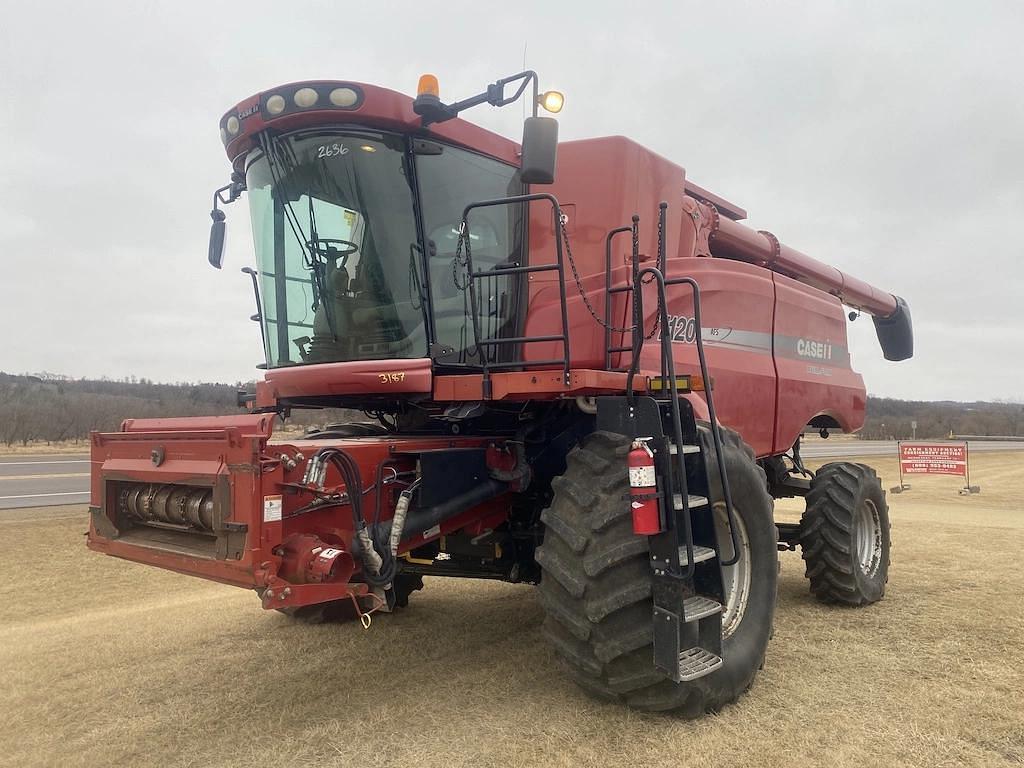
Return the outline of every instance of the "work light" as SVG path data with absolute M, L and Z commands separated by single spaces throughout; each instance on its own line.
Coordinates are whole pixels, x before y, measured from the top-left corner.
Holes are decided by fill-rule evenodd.
M 560 112 L 564 105 L 564 96 L 561 92 L 552 90 L 541 94 L 538 98 L 538 104 L 551 113 L 556 113 Z

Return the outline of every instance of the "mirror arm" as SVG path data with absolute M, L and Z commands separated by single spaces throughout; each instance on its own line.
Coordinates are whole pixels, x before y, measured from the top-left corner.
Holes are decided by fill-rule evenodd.
M 214 210 L 218 210 L 218 203 L 225 205 L 235 202 L 246 188 L 244 175 L 236 171 L 232 173 L 230 183 L 216 190 L 213 195 L 213 206 Z M 225 192 L 229 195 L 227 197 L 223 196 Z
M 224 205 L 230 204 L 237 200 L 244 188 L 244 184 L 241 188 L 236 182 L 233 182 L 218 189 L 213 194 L 213 207 L 210 214 L 212 221 L 224 221 L 226 217 L 223 211 L 219 210 L 218 203 Z M 226 191 L 228 193 L 228 197 L 223 196 Z
M 500 80 L 488 88 L 488 102 L 495 106 L 503 106 L 513 103 L 519 99 L 528 86 L 532 83 L 532 113 L 535 118 L 538 113 L 539 79 L 535 71 L 529 70 Z M 520 80 L 522 81 L 513 95 L 507 98 L 503 96 L 505 86 Z
M 528 70 L 512 76 L 503 78 L 488 86 L 486 91 L 463 100 L 447 105 L 442 105 L 443 116 L 431 117 L 424 115 L 421 122 L 424 128 L 434 122 L 442 122 L 456 117 L 460 112 L 475 106 L 486 103 L 498 107 L 506 106 L 518 100 L 522 95 L 528 86 L 532 84 L 532 113 L 535 118 L 538 113 L 539 80 L 535 71 Z M 504 95 L 506 86 L 520 81 L 519 86 L 509 98 Z

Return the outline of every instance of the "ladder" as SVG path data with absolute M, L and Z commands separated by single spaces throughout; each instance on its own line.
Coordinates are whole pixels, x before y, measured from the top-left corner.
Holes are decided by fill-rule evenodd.
M 600 398 L 597 427 L 635 438 L 646 437 L 654 455 L 658 502 L 662 521 L 661 532 L 648 537 L 652 573 L 654 665 L 677 683 L 704 677 L 722 666 L 722 619 L 726 599 L 722 568 L 735 564 L 739 551 L 735 535 L 734 513 L 701 334 L 699 285 L 690 277 L 665 278 L 665 221 L 667 202 L 659 206 L 658 266 L 639 269 L 637 228 L 638 217 L 634 215 L 632 227 L 612 230 L 607 236 L 606 263 L 610 288 L 611 242 L 616 233 L 633 232 L 633 266 L 631 283 L 615 291 L 628 292 L 632 300 L 631 347 L 612 347 L 611 322 L 606 325 L 607 362 L 614 352 L 632 352 L 625 397 Z M 684 283 L 692 289 L 697 349 L 711 424 L 707 429 L 698 428 L 690 401 L 680 397 L 672 346 L 672 334 L 663 332 L 660 339 L 662 388 L 658 397 L 637 394 L 633 384 L 639 369 L 640 354 L 645 340 L 642 290 L 636 288 L 647 282 L 654 282 L 658 297 L 657 315 L 663 330 L 668 328 L 666 288 Z M 724 561 L 716 530 L 708 471 L 710 465 L 719 474 L 734 556 Z M 606 319 L 610 321 L 610 292 L 606 301 Z

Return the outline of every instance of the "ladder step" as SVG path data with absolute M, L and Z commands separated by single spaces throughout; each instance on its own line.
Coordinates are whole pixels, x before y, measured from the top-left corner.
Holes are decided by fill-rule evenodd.
M 682 446 L 682 452 L 684 455 L 698 453 L 702 450 L 699 445 L 693 445 L 687 444 Z M 677 455 L 679 447 L 673 443 L 669 446 L 671 455 Z
M 721 666 L 723 662 L 721 657 L 700 647 L 694 647 L 679 653 L 679 669 L 680 683 L 702 677 L 712 672 Z
M 694 562 L 698 563 L 712 559 L 716 556 L 715 550 L 709 547 L 695 545 L 693 548 L 694 554 Z M 680 563 L 682 567 L 688 565 L 686 545 L 680 547 L 679 552 Z
M 684 611 L 684 620 L 687 622 L 695 621 L 714 614 L 721 612 L 723 606 L 718 602 L 710 598 L 698 595 L 686 598 L 683 605 Z
M 706 497 L 694 495 L 688 495 L 687 500 L 688 508 L 693 509 L 704 506 L 708 504 L 708 500 Z M 681 494 L 673 494 L 673 499 L 674 509 L 679 510 L 683 510 L 683 503 Z

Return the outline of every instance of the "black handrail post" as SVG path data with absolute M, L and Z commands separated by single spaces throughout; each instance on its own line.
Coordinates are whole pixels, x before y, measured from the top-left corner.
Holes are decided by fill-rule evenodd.
M 633 381 L 639 365 L 639 356 L 643 338 L 643 309 L 642 288 L 639 282 L 639 225 L 640 217 L 635 213 L 631 220 L 632 244 L 631 250 L 632 272 L 632 303 L 633 329 L 631 339 L 631 357 L 630 366 L 627 376 L 627 399 L 632 409 L 635 400 L 635 395 L 633 389 Z
M 639 227 L 640 217 L 634 213 L 632 220 L 632 240 L 631 255 L 634 328 L 632 341 L 633 349 L 631 353 L 631 369 L 634 360 L 638 362 L 643 342 L 644 330 L 643 322 L 642 299 L 638 303 L 637 296 L 642 293 L 642 287 L 639 281 L 640 262 L 639 245 Z

